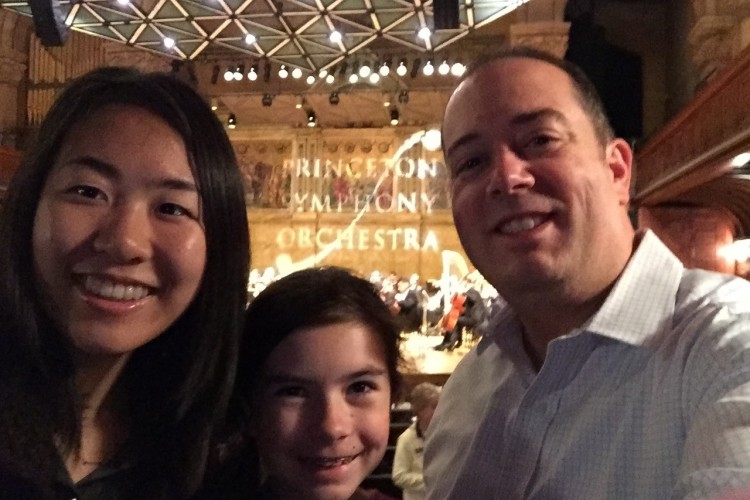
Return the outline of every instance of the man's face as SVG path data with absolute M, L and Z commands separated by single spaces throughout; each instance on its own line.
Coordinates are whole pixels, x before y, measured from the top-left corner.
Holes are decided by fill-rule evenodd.
M 567 291 L 595 273 L 601 259 L 607 260 L 607 247 L 618 234 L 609 229 L 614 223 L 621 224 L 627 203 L 630 174 L 630 150 L 622 140 L 616 140 L 604 145 L 599 143 L 591 121 L 582 108 L 568 75 L 557 67 L 542 61 L 518 57 L 495 61 L 464 81 L 452 96 L 446 111 L 443 128 L 443 146 L 452 181 L 453 214 L 460 239 L 469 257 L 481 273 L 504 295 L 536 290 L 547 290 L 551 284 L 561 285 Z

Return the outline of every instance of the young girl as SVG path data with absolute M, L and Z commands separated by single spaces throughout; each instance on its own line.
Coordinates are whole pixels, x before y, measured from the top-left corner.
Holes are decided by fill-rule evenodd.
M 247 312 L 236 390 L 238 401 L 243 410 L 239 419 L 247 431 L 247 437 L 256 448 L 265 478 L 260 491 L 254 498 L 278 499 L 345 500 L 352 496 L 360 483 L 380 462 L 387 446 L 391 404 L 400 386 L 398 370 L 398 326 L 370 283 L 338 268 L 321 268 L 300 271 L 271 284 L 252 303 Z
M 88 73 L 63 91 L 43 122 L 38 135 L 9 186 L 0 223 L 0 439 L 0 498 L 177 499 L 191 496 L 202 479 L 210 433 L 228 398 L 244 308 L 248 260 L 248 235 L 241 179 L 224 129 L 203 99 L 186 85 L 166 74 L 143 74 L 127 69 L 109 68 Z

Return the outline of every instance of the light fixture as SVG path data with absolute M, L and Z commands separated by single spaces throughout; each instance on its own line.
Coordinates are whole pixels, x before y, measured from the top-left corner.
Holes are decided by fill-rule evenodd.
M 421 64 L 421 60 L 420 58 L 416 58 L 413 62 L 413 66 L 410 74 L 411 78 L 416 78 L 417 74 L 418 75 Z
M 348 80 L 350 84 L 355 84 L 358 82 L 359 78 L 358 74 L 357 73 L 353 73 L 349 76 L 349 80 Z
M 363 78 L 367 78 L 372 72 L 370 66 L 366 63 L 359 68 L 359 73 L 358 71 L 359 76 Z
M 335 80 L 335 76 L 331 73 L 329 73 L 326 77 L 325 79 L 326 83 L 331 84 L 333 84 Z
M 397 108 L 391 108 L 390 113 L 390 126 L 394 126 L 398 125 L 400 116 L 399 112 Z
M 318 74 L 318 77 L 322 79 L 323 79 L 328 75 L 328 71 L 325 69 L 321 69 Z
M 429 59 L 425 65 L 423 69 L 423 72 L 425 76 L 432 76 L 434 73 L 435 69 L 433 65 L 432 59 Z
M 300 96 L 298 96 L 295 104 L 295 108 L 297 109 L 301 109 L 305 103 L 305 101 L 304 97 Z
M 227 68 L 223 76 L 225 81 L 232 81 L 234 78 L 234 72 L 232 68 Z
M 389 107 L 391 103 L 392 99 L 390 94 L 384 94 L 384 99 L 383 103 L 384 107 Z
M 273 96 L 272 98 L 271 94 L 265 93 L 262 98 L 262 105 L 265 107 L 269 107 L 271 106 L 273 101 Z
M 258 77 L 258 67 L 257 63 L 252 65 L 247 75 L 248 80 L 252 81 L 256 81 Z
M 458 77 L 462 75 L 465 71 L 465 67 L 462 63 L 458 62 L 455 62 L 451 67 L 451 74 L 454 76 Z
M 372 72 L 369 76 L 369 82 L 372 84 L 377 84 L 380 80 L 381 77 L 380 77 L 379 73 L 375 72 Z
M 424 40 L 428 40 L 429 39 L 431 35 L 431 31 L 428 27 L 424 26 L 418 31 L 417 36 L 422 39 Z
M 317 124 L 317 120 L 315 112 L 312 110 L 308 110 L 307 113 L 307 126 L 310 127 L 315 127 Z
M 244 65 L 238 65 L 235 70 L 233 74 L 233 76 L 234 80 L 239 81 L 243 80 L 244 72 Z
M 302 75 L 302 70 L 299 68 L 294 68 L 291 73 L 292 77 L 295 79 L 299 79 Z
M 400 61 L 398 66 L 396 70 L 397 75 L 401 76 L 405 76 L 406 75 L 408 70 L 406 66 L 407 62 L 405 58 L 402 58 Z
M 255 43 L 257 41 L 256 37 L 252 34 L 251 33 L 247 33 L 244 40 L 247 45 L 251 45 Z
M 407 90 L 402 90 L 399 94 L 398 98 L 398 102 L 402 104 L 405 104 L 409 102 L 409 95 Z
M 438 67 L 438 73 L 443 76 L 447 75 L 450 71 L 450 66 L 446 60 L 443 60 L 441 64 Z
M 211 109 L 212 111 L 216 111 L 218 108 L 218 102 L 216 98 L 211 98 L 210 101 Z
M 733 158 L 731 162 L 731 166 L 735 168 L 740 168 L 745 166 L 750 160 L 750 152 L 746 152 L 739 154 Z
M 163 40 L 163 43 L 166 48 L 169 49 L 173 48 L 175 45 L 175 41 L 173 38 L 169 37 L 165 37 Z
M 441 147 L 441 134 L 439 130 L 431 129 L 426 131 L 420 140 L 424 148 L 430 151 L 438 151 Z
M 378 71 L 380 75 L 384 77 L 388 75 L 390 71 L 391 59 L 387 57 L 381 65 Z
M 329 103 L 332 105 L 338 105 L 340 101 L 340 98 L 338 93 L 334 91 L 329 96 Z
M 334 28 L 329 35 L 329 40 L 333 43 L 337 43 L 341 41 L 342 39 L 342 33 L 335 29 Z
M 287 77 L 289 73 L 287 68 L 286 65 L 281 65 L 280 70 L 279 68 L 278 76 L 283 79 L 287 78 Z
M 129 4 L 129 0 L 117 0 L 117 3 L 120 5 L 125 6 Z
M 315 76 L 311 74 L 312 75 L 308 75 L 306 82 L 309 86 L 310 85 L 314 84 L 316 80 Z
M 235 129 L 237 124 L 237 122 L 236 117 L 234 113 L 230 113 L 228 117 L 227 122 L 227 127 L 230 129 Z

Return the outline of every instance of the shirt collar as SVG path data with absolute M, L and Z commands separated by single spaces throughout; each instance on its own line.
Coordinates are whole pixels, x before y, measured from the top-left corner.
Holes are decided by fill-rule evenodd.
M 665 328 L 671 327 L 671 321 L 675 308 L 675 299 L 680 283 L 684 268 L 680 261 L 661 241 L 653 232 L 648 230 L 635 236 L 640 242 L 625 268 L 601 307 L 584 327 L 586 331 L 608 337 L 634 345 L 649 345 L 649 339 Z

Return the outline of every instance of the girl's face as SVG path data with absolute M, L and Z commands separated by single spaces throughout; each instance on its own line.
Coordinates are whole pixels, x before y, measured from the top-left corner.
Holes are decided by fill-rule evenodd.
M 377 335 L 360 323 L 341 323 L 296 331 L 283 340 L 272 352 L 265 364 L 259 387 L 258 416 L 253 429 L 262 461 L 277 494 L 283 499 L 345 500 L 350 497 L 363 479 L 378 465 L 386 449 L 389 431 L 391 391 L 384 347 Z
M 68 335 L 77 349 L 88 354 L 119 354 L 132 351 L 160 335 L 185 311 L 199 288 L 206 260 L 206 245 L 198 190 L 190 168 L 183 140 L 163 120 L 137 107 L 107 106 L 72 129 L 61 149 L 42 191 L 33 226 L 33 255 L 36 285 L 46 311 L 57 327 Z

